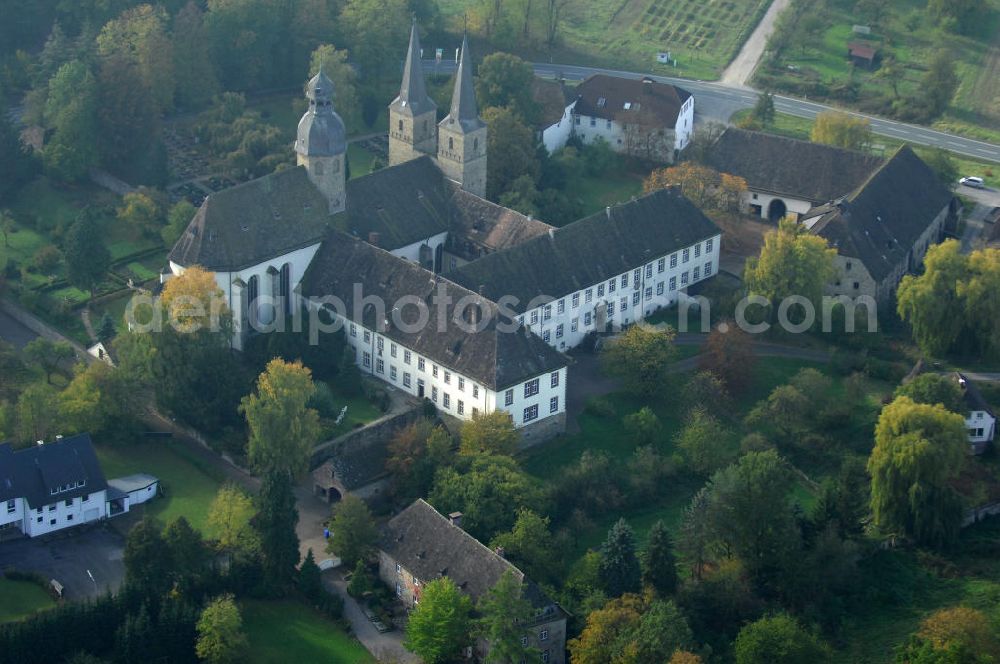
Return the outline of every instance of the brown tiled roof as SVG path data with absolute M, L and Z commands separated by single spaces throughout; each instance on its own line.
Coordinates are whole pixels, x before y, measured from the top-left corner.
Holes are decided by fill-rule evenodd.
M 863 182 L 883 162 L 881 158 L 851 150 L 759 132 L 728 128 L 717 140 L 709 152 L 708 162 L 715 170 L 744 178 L 750 189 L 782 195 L 817 203 L 827 203 L 850 192 Z
M 321 241 L 328 231 L 330 220 L 327 201 L 311 182 L 304 167 L 297 167 L 279 171 L 213 194 L 206 198 L 185 231 L 170 252 L 167 259 L 183 266 L 199 265 L 213 271 L 235 271 Z
M 413 263 L 336 230 L 323 244 L 303 277 L 302 291 L 305 296 L 334 296 L 344 303 L 348 316 L 354 318 L 355 284 L 363 285 L 362 297 L 378 297 L 386 304 L 389 324 L 377 319 L 373 306 L 365 306 L 359 321 L 370 329 L 377 329 L 386 336 L 452 370 L 476 380 L 493 390 L 500 390 L 535 376 L 566 366 L 566 357 L 528 331 L 502 332 L 497 330 L 500 314 L 496 304 Z M 405 331 L 392 324 L 391 308 L 405 298 L 426 302 L 430 322 L 415 331 Z M 490 321 L 480 331 L 471 331 L 455 322 L 457 305 L 464 297 L 466 302 L 478 301 L 483 313 L 481 319 Z M 406 324 L 415 321 L 419 312 L 414 305 L 401 306 L 400 315 Z M 450 302 L 442 303 L 435 296 L 439 283 Z M 439 319 L 448 322 L 438 330 Z
M 881 281 L 900 264 L 907 261 L 915 243 L 942 210 L 952 202 L 953 195 L 939 180 L 934 172 L 905 144 L 853 192 L 841 200 L 813 209 L 801 218 L 812 232 L 824 238 L 843 255 L 858 258 L 876 281 Z
M 510 571 L 524 586 L 524 595 L 536 610 L 547 611 L 562 616 L 562 610 L 543 593 L 516 567 L 457 526 L 422 499 L 418 499 L 399 514 L 389 520 L 381 534 L 379 547 L 424 584 L 446 575 L 469 596 L 476 601 L 498 582 L 505 572 Z
M 547 233 L 555 228 L 541 221 L 530 218 L 515 211 L 498 205 L 462 190 L 456 190 L 451 202 L 449 249 L 458 253 L 470 260 L 479 257 L 479 246 L 491 252 L 513 247 L 533 238 Z M 469 247 L 469 241 L 473 246 Z
M 558 298 L 636 268 L 652 259 L 720 234 L 719 228 L 678 191 L 663 189 L 611 208 L 529 240 L 515 247 L 494 253 L 462 266 L 445 276 L 476 292 L 482 286 L 485 295 L 495 301 L 504 296 L 515 296 L 519 302 L 511 309 L 521 314 L 532 299 L 543 295 Z
M 668 84 L 656 82 L 651 79 L 618 77 L 602 74 L 597 74 L 589 77 L 576 87 L 578 101 L 574 111 L 581 115 L 619 121 L 623 124 L 638 124 L 648 126 L 675 126 L 682 105 L 691 95 L 688 91 Z

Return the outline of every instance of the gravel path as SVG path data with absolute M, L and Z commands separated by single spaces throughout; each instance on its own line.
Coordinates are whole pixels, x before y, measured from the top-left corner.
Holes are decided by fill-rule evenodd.
M 747 85 L 764 53 L 768 39 L 774 30 L 778 15 L 790 4 L 790 0 L 773 0 L 771 5 L 749 38 L 744 44 L 739 53 L 723 72 L 720 82 L 724 85 L 743 87 Z

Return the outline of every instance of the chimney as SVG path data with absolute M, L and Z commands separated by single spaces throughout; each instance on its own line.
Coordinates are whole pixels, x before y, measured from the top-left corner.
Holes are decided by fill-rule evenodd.
M 608 219 L 610 220 L 611 218 L 611 209 L 613 209 L 609 206 L 607 207 L 606 208 L 606 214 Z
M 555 229 L 556 228 L 549 228 L 548 230 L 548 234 L 550 238 L 550 239 L 554 239 Z
M 448 517 L 451 524 L 461 528 L 461 524 L 463 515 L 461 512 L 456 511 L 449 514 Z
M 379 246 L 379 233 L 373 231 L 368 233 L 368 243 L 374 246 Z

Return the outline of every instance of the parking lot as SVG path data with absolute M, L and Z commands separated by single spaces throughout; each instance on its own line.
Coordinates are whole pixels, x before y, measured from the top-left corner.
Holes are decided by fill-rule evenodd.
M 120 534 L 104 524 L 92 526 L 84 526 L 35 538 L 20 538 L 0 543 L 0 569 L 11 567 L 24 572 L 37 572 L 47 579 L 55 579 L 64 586 L 64 596 L 68 599 L 79 599 L 99 595 L 109 590 L 117 590 L 124 578 L 124 566 L 123 561 L 124 541 Z M 88 573 L 93 574 L 93 581 Z

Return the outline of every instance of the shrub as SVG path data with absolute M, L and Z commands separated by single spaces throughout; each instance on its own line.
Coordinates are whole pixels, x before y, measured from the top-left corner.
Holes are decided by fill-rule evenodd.
M 315 391 L 308 403 L 308 406 L 317 410 L 321 417 L 328 418 L 335 418 L 339 413 L 339 411 L 335 397 L 332 390 L 327 383 L 318 381 L 315 384 Z
M 32 262 L 35 268 L 43 273 L 49 273 L 57 266 L 61 259 L 62 255 L 58 248 L 50 244 L 42 247 L 37 250 L 33 257 Z
M 616 416 L 616 410 L 612 402 L 605 397 L 595 397 L 587 401 L 584 411 L 590 414 L 600 417 L 608 418 Z

